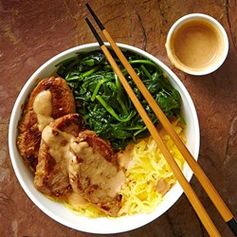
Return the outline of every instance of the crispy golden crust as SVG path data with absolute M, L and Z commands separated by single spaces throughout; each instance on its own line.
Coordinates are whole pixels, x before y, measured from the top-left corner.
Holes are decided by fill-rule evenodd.
M 67 158 L 57 161 L 50 155 L 48 150 L 49 148 L 47 144 L 42 139 L 39 151 L 38 158 L 38 163 L 36 169 L 34 180 L 34 183 L 38 190 L 48 195 L 61 198 L 65 196 L 69 192 L 71 191 L 71 187 L 69 181 L 68 173 L 67 168 Z M 68 134 L 75 136 L 77 136 L 82 127 L 81 119 L 78 114 L 68 114 L 54 121 L 50 125 L 55 131 L 59 130 Z
M 38 128 L 36 115 L 33 110 L 33 105 L 35 97 L 43 90 L 49 90 L 52 95 L 52 118 L 56 119 L 64 115 L 71 113 L 75 113 L 75 103 L 73 95 L 65 80 L 59 77 L 51 77 L 42 80 L 34 89 L 31 94 L 23 108 L 22 117 L 18 125 L 18 131 L 17 144 L 19 151 L 21 155 L 30 167 L 35 170 L 37 164 L 37 160 L 40 143 L 41 137 L 41 133 Z

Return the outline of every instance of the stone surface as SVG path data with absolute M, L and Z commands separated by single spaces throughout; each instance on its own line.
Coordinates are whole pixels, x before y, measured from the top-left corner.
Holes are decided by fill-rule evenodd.
M 160 59 L 173 69 L 188 89 L 195 103 L 200 121 L 201 135 L 200 163 L 233 212 L 237 216 L 237 108 L 237 4 L 235 0 L 171 0 L 167 1 L 163 0 L 127 0 L 121 1 L 108 0 L 89 1 L 106 26 L 115 40 L 142 48 Z M 57 223 L 41 212 L 28 198 L 20 186 L 14 174 L 9 157 L 7 143 L 7 134 L 9 118 L 14 102 L 21 88 L 33 72 L 48 59 L 61 51 L 76 45 L 95 41 L 83 19 L 87 13 L 84 5 L 87 1 L 77 0 L 51 0 L 32 1 L 0 0 L 0 135 L 0 236 L 5 237 L 40 237 L 67 236 L 82 237 L 86 236 L 93 237 L 97 235 L 82 233 L 72 230 Z M 206 13 L 214 17 L 222 23 L 228 33 L 230 44 L 230 50 L 227 60 L 219 70 L 207 76 L 197 77 L 187 75 L 172 67 L 167 57 L 164 45 L 168 30 L 175 20 L 182 16 L 192 12 L 201 12 Z M 160 218 L 142 228 L 127 233 L 116 235 L 123 237 L 156 237 L 195 237 L 208 236 L 185 196 L 183 195 L 175 205 Z M 231 237 L 232 235 L 194 177 L 191 183 L 224 237 Z

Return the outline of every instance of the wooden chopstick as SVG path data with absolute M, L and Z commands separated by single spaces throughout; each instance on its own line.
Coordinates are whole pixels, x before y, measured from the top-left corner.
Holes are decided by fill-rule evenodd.
M 133 103 L 139 114 L 143 120 L 151 135 L 156 142 L 173 172 L 183 189 L 186 195 L 196 212 L 206 229 L 210 236 L 217 236 L 215 237 L 221 236 L 217 229 L 204 208 L 191 186 L 188 182 L 174 159 L 166 146 L 162 140 L 156 128 L 149 117 L 147 113 L 133 91 L 120 69 L 107 48 L 88 19 L 86 17 L 86 21 L 97 40 L 100 45 L 101 50 L 102 50 L 113 69 L 119 78 L 121 83 L 125 89 Z
M 215 206 L 218 211 L 224 220 L 228 225 L 236 237 L 237 235 L 237 223 L 233 215 L 205 173 L 182 141 L 176 133 L 168 119 L 158 105 L 155 100 L 151 95 L 146 87 L 136 73 L 122 52 L 116 44 L 104 26 L 89 5 L 90 4 L 85 4 L 96 22 L 101 30 L 103 34 L 110 44 L 112 48 L 124 66 L 127 70 L 131 77 L 142 94 L 165 129 L 171 137 L 183 156 L 187 162 L 202 186 Z

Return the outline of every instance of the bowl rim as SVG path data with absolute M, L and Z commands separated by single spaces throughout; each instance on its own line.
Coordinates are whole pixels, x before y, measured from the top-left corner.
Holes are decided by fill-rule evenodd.
M 36 82 L 37 75 L 41 72 L 48 66 L 54 63 L 59 59 L 65 56 L 79 51 L 86 50 L 90 51 L 94 48 L 99 48 L 99 43 L 87 43 L 89 44 L 84 44 L 65 50 L 53 57 L 48 60 L 39 67 L 29 78 L 26 82 L 21 89 L 20 93 L 18 95 L 12 110 L 9 123 L 8 136 L 8 144 L 10 157 L 13 168 L 19 182 L 24 191 L 27 195 L 32 201 L 41 211 L 54 220 L 68 227 L 76 230 L 90 233 L 101 234 L 112 234 L 119 233 L 136 229 L 145 225 L 151 222 L 163 214 L 175 204 L 183 193 L 181 186 L 177 182 L 175 186 L 177 193 L 171 200 L 168 206 L 163 209 L 161 214 L 153 216 L 140 223 L 135 222 L 131 224 L 125 228 L 119 228 L 112 230 L 107 230 L 105 227 L 103 230 L 96 228 L 92 230 L 88 230 L 88 228 L 75 225 L 71 224 L 70 221 L 63 219 L 56 214 L 52 211 L 46 208 L 35 195 L 31 192 L 23 178 L 16 162 L 15 147 L 14 148 L 16 141 L 14 135 L 16 133 L 15 130 L 19 120 L 15 116 L 22 105 L 22 99 L 25 95 L 28 90 L 32 87 L 33 82 Z M 196 160 L 198 159 L 199 150 L 200 146 L 200 132 L 198 118 L 193 101 L 189 93 L 183 84 L 180 80 L 162 61 L 141 49 L 127 44 L 117 43 L 118 46 L 122 49 L 131 51 L 139 54 L 151 60 L 161 67 L 177 84 L 180 89 L 184 94 L 186 98 L 191 109 L 191 113 L 193 118 L 193 124 L 196 136 L 195 137 L 195 149 L 193 153 Z M 190 181 L 192 177 L 193 173 L 190 169 L 186 176 L 187 180 Z M 109 43 L 106 42 L 105 45 L 109 47 Z

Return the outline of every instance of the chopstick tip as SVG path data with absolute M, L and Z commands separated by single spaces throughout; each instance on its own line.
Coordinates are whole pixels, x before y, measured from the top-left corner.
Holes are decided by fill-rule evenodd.
M 84 19 L 88 24 L 90 22 L 88 18 L 89 17 L 85 17 Z
M 90 5 L 87 3 L 85 4 L 87 8 L 90 8 Z
M 94 27 L 90 21 L 86 16 L 84 19 L 88 25 L 93 34 L 100 46 L 104 45 L 104 44 L 101 38 Z
M 88 3 L 85 4 L 90 13 L 99 27 L 102 31 L 106 28 L 104 26 L 97 16 Z

